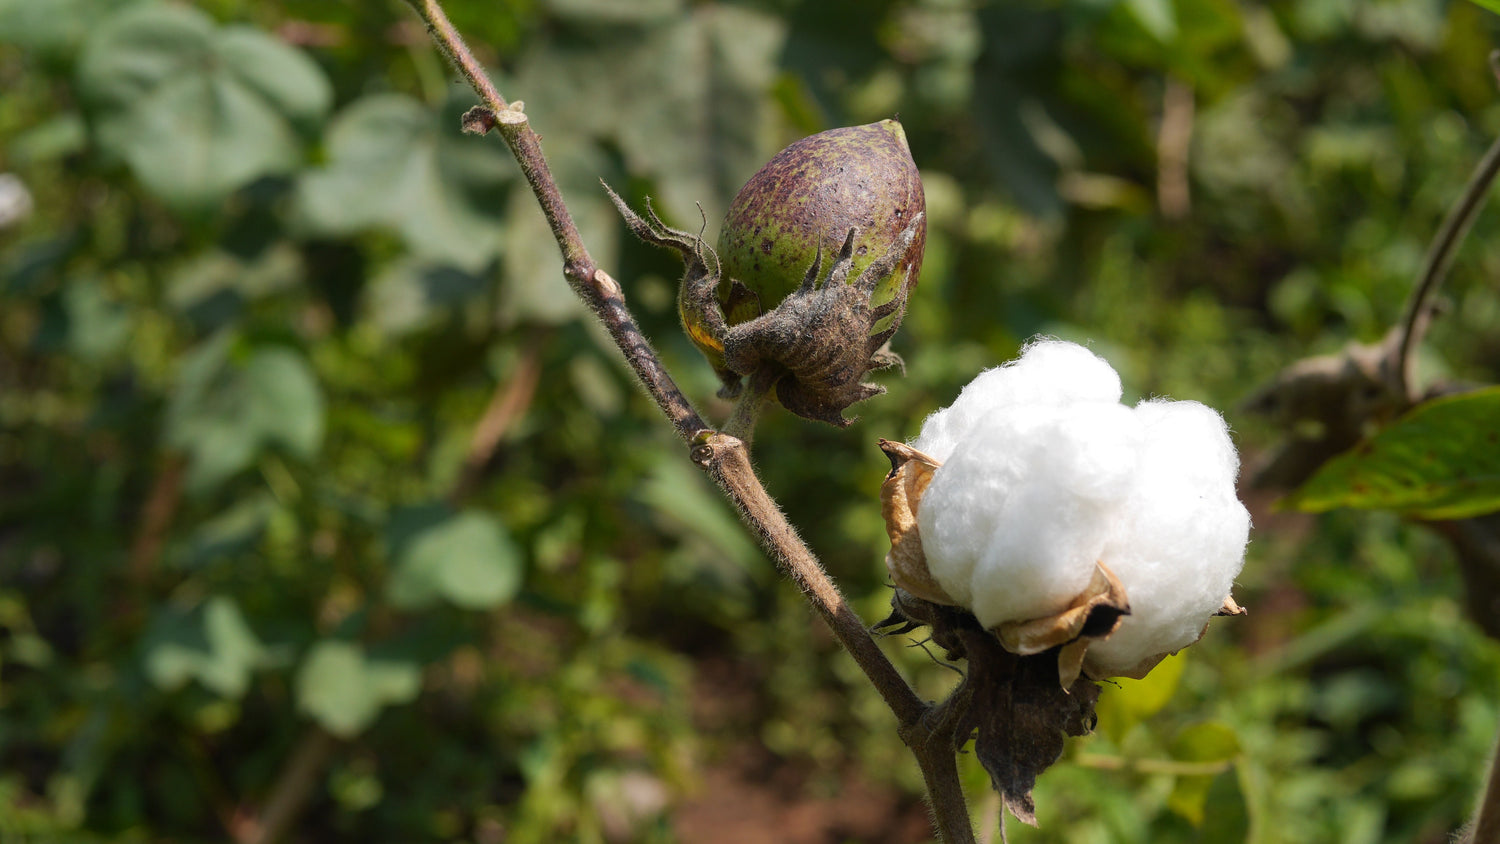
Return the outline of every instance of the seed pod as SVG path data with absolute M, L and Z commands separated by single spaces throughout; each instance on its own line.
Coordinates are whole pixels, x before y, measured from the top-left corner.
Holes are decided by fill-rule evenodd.
M 649 208 L 643 218 L 610 193 L 630 229 L 644 241 L 679 251 L 686 266 L 677 307 L 686 333 L 709 360 L 724 385 L 719 394 L 729 399 L 741 393 L 743 377 L 798 416 L 844 427 L 852 422 L 842 415 L 853 404 L 884 392 L 884 387 L 863 380 L 868 371 L 901 365 L 885 345 L 900 326 L 925 248 L 925 205 L 920 178 L 898 122 L 888 120 L 873 124 L 832 130 L 792 143 L 750 179 L 734 199 L 721 232 L 719 252 L 709 248 L 696 235 L 666 227 Z
M 850 229 L 856 231 L 848 280 L 856 279 L 868 265 L 885 255 L 916 216 L 926 210 L 922 184 L 899 121 L 887 119 L 873 124 L 829 130 L 795 142 L 776 155 L 742 187 L 730 205 L 717 245 L 723 272 L 717 296 L 730 327 L 768 312 L 799 287 L 818 254 L 837 255 Z M 919 227 L 893 272 L 877 283 L 869 304 L 875 308 L 908 291 L 915 282 L 925 248 L 925 221 Z M 888 317 L 870 328 L 872 334 L 884 330 L 892 320 Z

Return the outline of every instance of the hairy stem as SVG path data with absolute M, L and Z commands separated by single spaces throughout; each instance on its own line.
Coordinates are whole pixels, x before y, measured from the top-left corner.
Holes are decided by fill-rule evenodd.
M 741 440 L 747 450 L 751 448 L 755 427 L 764 409 L 770 401 L 778 374 L 770 374 L 762 368 L 750 377 L 748 385 L 735 404 L 733 412 L 722 428 L 721 433 Z
M 1500 841 L 1500 738 L 1498 738 L 1483 794 L 1474 819 L 1473 829 L 1468 840 L 1474 844 Z
M 466 127 L 480 131 L 497 129 L 515 156 L 547 219 L 562 254 L 564 273 L 569 283 L 602 322 L 628 362 L 681 438 L 692 445 L 692 459 L 716 481 L 781 569 L 797 583 L 895 715 L 927 781 L 941 835 L 951 844 L 971 844 L 973 839 L 950 744 L 910 738 L 932 708 L 918 697 L 887 657 L 759 481 L 750 463 L 745 441 L 710 430 L 672 380 L 629 313 L 620 284 L 594 263 L 583 243 L 525 114 L 502 98 L 448 20 L 437 0 L 406 0 L 425 22 L 435 42 L 479 95 L 484 108 L 466 118 Z M 748 407 L 740 427 L 747 436 L 755 408 Z

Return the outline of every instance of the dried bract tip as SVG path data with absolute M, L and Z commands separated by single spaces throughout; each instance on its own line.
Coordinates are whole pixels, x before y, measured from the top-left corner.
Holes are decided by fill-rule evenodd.
M 934 603 L 948 605 L 956 604 L 930 574 L 923 554 L 916 514 L 921 497 L 939 464 L 926 455 L 902 443 L 882 440 L 879 445 L 891 461 L 892 468 L 881 489 L 882 513 L 891 543 L 891 549 L 886 558 L 887 567 L 896 586 L 915 596 Z
M 1002 623 L 994 630 L 1007 650 L 1023 656 L 1041 653 L 1053 648 L 1059 648 L 1059 678 L 1062 688 L 1067 689 L 1077 680 L 1084 665 L 1089 644 L 1107 638 L 1117 629 L 1122 618 L 1130 613 L 1128 598 L 1118 578 L 1102 563 L 1096 563 L 1093 577 L 1088 586 L 1073 601 L 1068 608 L 1056 614 L 1035 619 Z

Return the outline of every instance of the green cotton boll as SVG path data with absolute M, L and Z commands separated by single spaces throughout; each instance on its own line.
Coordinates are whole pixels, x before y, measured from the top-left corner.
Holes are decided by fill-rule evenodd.
M 838 253 L 850 229 L 857 230 L 850 281 L 887 252 L 915 216 L 926 211 L 921 179 L 899 121 L 885 120 L 873 124 L 829 130 L 794 142 L 775 156 L 740 189 L 727 213 L 717 246 L 723 270 L 718 294 L 729 325 L 739 324 L 769 311 L 797 289 L 821 249 L 825 263 Z M 879 306 L 915 283 L 925 249 L 926 227 L 923 222 L 895 270 L 878 284 L 869 304 Z M 886 328 L 878 322 L 870 333 Z

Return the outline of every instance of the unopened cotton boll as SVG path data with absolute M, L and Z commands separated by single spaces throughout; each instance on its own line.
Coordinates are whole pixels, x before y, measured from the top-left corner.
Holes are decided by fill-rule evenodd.
M 1226 598 L 1243 562 L 1249 516 L 1234 494 L 1239 461 L 1221 416 L 1199 402 L 1145 401 L 1133 408 L 1120 404 L 1120 380 L 1108 363 L 1077 344 L 1048 340 L 1029 344 L 1019 360 L 979 375 L 952 405 L 928 417 L 913 447 L 940 461 L 917 515 L 927 567 L 941 588 L 988 627 L 1046 617 L 1064 611 L 1089 584 L 1098 562 L 1112 571 L 1126 591 L 1132 612 L 1112 635 L 1090 647 L 1090 667 L 1104 675 L 1127 672 L 1147 659 L 1191 644 Z

